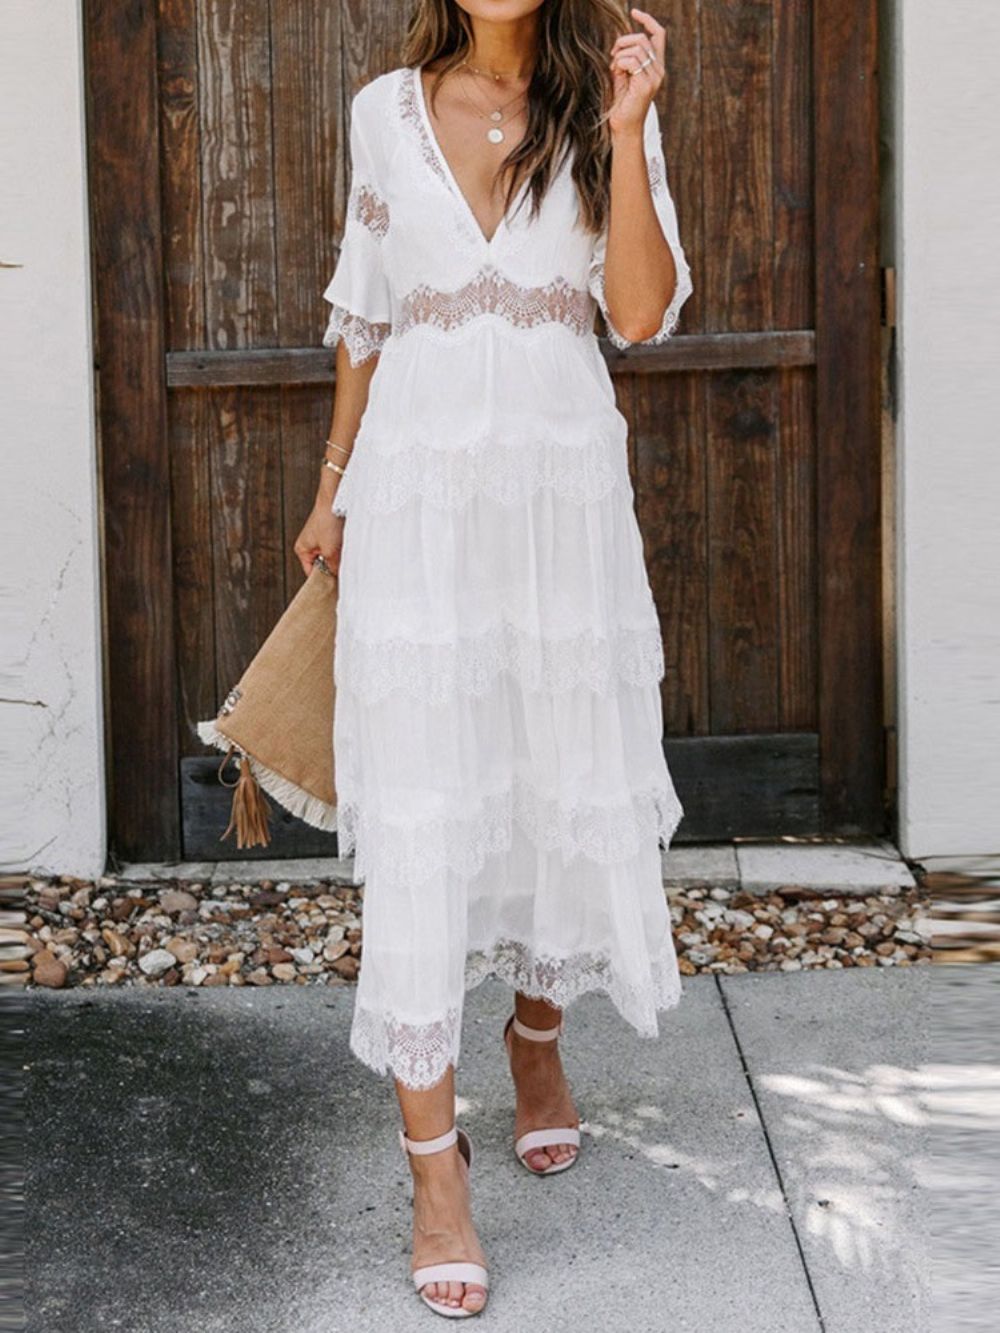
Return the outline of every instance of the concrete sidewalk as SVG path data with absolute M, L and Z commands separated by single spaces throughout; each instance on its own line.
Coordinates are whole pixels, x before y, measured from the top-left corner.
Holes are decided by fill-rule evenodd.
M 919 1169 L 926 1152 L 920 1068 L 927 1063 L 925 1015 L 931 968 L 686 978 L 682 1005 L 661 1017 L 660 1039 L 639 1039 L 601 995 L 586 996 L 568 1010 L 564 1058 L 584 1124 L 582 1159 L 572 1171 L 546 1180 L 529 1177 L 511 1153 L 512 1090 L 499 1036 L 511 993 L 492 979 L 467 994 L 458 1115 L 475 1142 L 474 1212 L 492 1273 L 490 1304 L 475 1326 L 514 1331 L 619 1330 L 682 1333 L 921 1333 L 927 1326 Z M 30 991 L 17 1001 L 27 1011 L 28 1329 L 33 1333 L 323 1333 L 443 1328 L 415 1296 L 409 1278 L 410 1176 L 396 1139 L 397 1111 L 392 1087 L 359 1064 L 346 1048 L 354 989 Z

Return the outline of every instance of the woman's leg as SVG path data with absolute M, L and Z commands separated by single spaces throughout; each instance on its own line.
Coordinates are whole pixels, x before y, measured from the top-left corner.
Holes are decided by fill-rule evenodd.
M 511 1028 L 509 1039 L 512 1073 L 516 1089 L 515 1139 L 528 1130 L 579 1125 L 576 1109 L 561 1063 L 558 1040 L 538 1041 L 521 1037 Z M 563 1011 L 545 1001 L 515 992 L 515 1011 L 518 1019 L 527 1026 L 548 1030 L 558 1025 Z M 533 1169 L 542 1170 L 555 1163 L 564 1161 L 576 1153 L 576 1145 L 557 1144 L 527 1151 L 526 1157 Z
M 446 1149 L 428 1154 L 407 1154 L 414 1183 L 414 1240 L 412 1269 L 440 1262 L 463 1260 L 487 1265 L 472 1219 L 467 1165 L 456 1143 Z M 450 1064 L 444 1077 L 428 1090 L 412 1090 L 396 1079 L 395 1084 L 406 1136 L 416 1140 L 431 1140 L 450 1130 L 455 1118 L 454 1068 Z M 486 1290 L 479 1284 L 454 1281 L 425 1284 L 424 1294 L 451 1306 L 479 1310 L 485 1304 Z

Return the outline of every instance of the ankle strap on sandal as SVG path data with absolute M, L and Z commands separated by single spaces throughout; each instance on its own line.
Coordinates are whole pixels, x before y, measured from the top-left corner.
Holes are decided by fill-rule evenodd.
M 564 1032 L 564 1018 L 561 1014 L 558 1024 L 552 1028 L 542 1029 L 533 1028 L 522 1023 L 515 1014 L 512 1023 L 513 1030 L 521 1036 L 533 1041 L 547 1041 L 556 1039 Z
M 457 1142 L 458 1134 L 457 1126 L 453 1125 L 450 1130 L 435 1138 L 427 1140 L 414 1140 L 407 1137 L 403 1128 L 398 1131 L 400 1144 L 405 1155 L 407 1151 L 418 1155 L 438 1152 Z

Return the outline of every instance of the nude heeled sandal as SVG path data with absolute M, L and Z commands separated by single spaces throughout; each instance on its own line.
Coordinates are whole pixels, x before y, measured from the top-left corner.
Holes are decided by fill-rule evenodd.
M 488 1269 L 477 1263 L 466 1261 L 447 1261 L 420 1267 L 412 1271 L 414 1285 L 422 1301 L 438 1314 L 449 1317 L 468 1317 L 482 1313 L 489 1301 L 485 1301 L 479 1310 L 471 1310 L 462 1306 L 454 1307 L 432 1299 L 424 1294 L 422 1288 L 429 1283 L 454 1281 L 479 1285 L 489 1290 Z M 407 1137 L 404 1130 L 399 1130 L 399 1140 L 404 1153 L 425 1154 L 441 1151 L 456 1143 L 469 1168 L 472 1162 L 472 1142 L 465 1130 L 455 1125 L 437 1138 L 426 1140 L 414 1140 Z
M 565 1126 L 528 1131 L 515 1140 L 514 1151 L 519 1161 L 534 1175 L 542 1176 L 556 1173 L 571 1167 L 579 1158 L 580 1132 L 577 1127 Z M 508 1034 L 512 1027 L 517 1034 L 530 1040 L 541 1041 L 556 1040 L 564 1031 L 564 1021 L 562 1015 L 557 1026 L 550 1029 L 536 1029 L 523 1024 L 513 1012 L 507 1020 L 503 1032 L 503 1039 L 510 1056 L 510 1045 L 507 1040 Z M 578 1150 L 564 1161 L 552 1163 L 541 1171 L 533 1167 L 527 1159 L 526 1154 L 535 1149 L 558 1144 L 569 1144 Z

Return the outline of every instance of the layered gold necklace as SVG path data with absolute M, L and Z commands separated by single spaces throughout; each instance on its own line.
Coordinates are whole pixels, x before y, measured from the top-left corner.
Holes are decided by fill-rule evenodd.
M 503 130 L 500 126 L 514 115 L 517 111 L 507 113 L 510 107 L 519 102 L 524 103 L 526 96 L 522 91 L 505 103 L 483 110 L 481 102 L 478 107 L 466 91 L 464 82 L 461 86 L 466 100 L 480 119 L 490 121 L 490 126 L 484 135 L 488 141 L 497 145 L 503 143 L 506 137 Z M 466 59 L 460 62 L 460 67 L 465 65 L 470 72 L 499 81 L 500 75 L 491 75 L 470 65 Z

